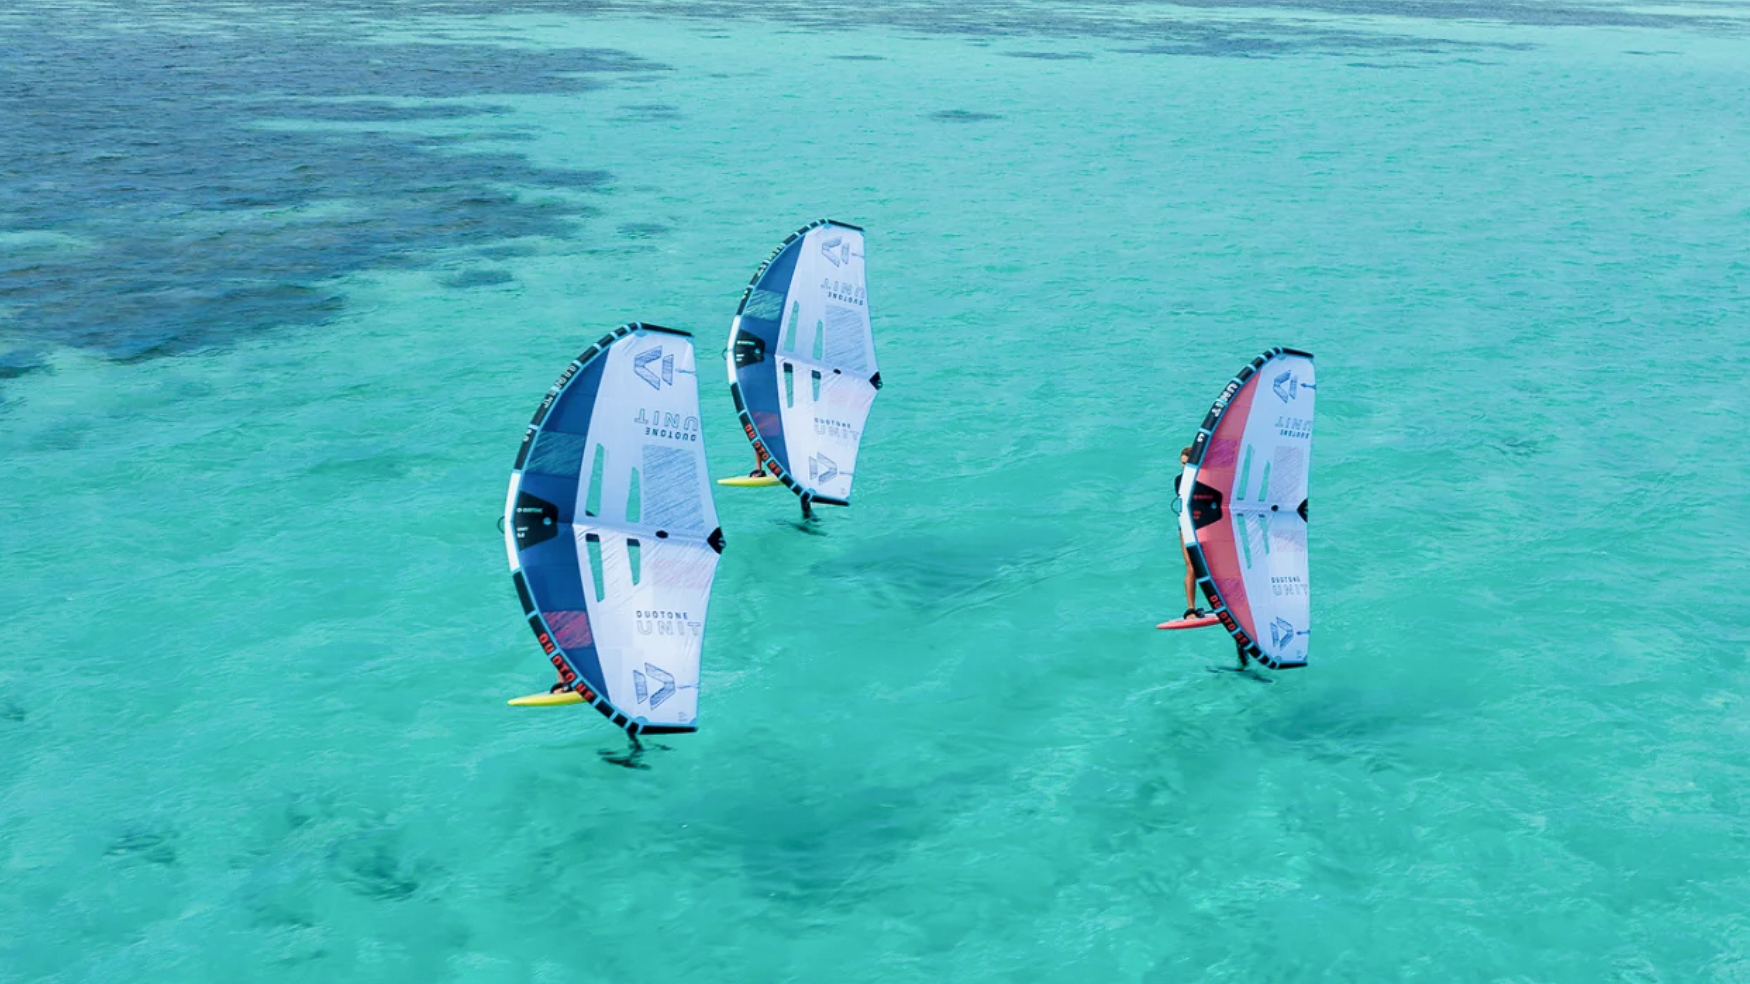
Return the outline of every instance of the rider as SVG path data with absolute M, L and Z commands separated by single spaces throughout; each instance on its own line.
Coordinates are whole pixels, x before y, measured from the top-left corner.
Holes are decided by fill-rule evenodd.
M 1182 617 L 1187 619 L 1204 616 L 1210 614 L 1196 605 L 1195 588 L 1195 577 L 1184 541 L 1183 528 L 1180 527 L 1180 546 L 1186 569 L 1184 583 L 1187 601 L 1187 609 Z M 1183 470 L 1175 478 L 1175 511 L 1189 507 L 1184 501 L 1182 488 Z M 1249 658 L 1243 645 L 1236 638 L 1235 642 L 1239 668 L 1243 670 L 1249 665 Z M 1192 449 L 1188 446 L 1182 450 L 1180 457 L 1181 465 L 1188 464 Z
M 757 443 L 753 445 L 756 455 L 756 467 L 747 477 L 754 478 L 765 476 L 769 473 L 766 470 L 768 457 L 763 445 Z M 812 496 L 804 492 L 801 496 L 801 508 L 804 521 L 810 521 L 814 519 L 811 503 Z
M 1185 564 L 1184 586 L 1187 605 L 1183 618 L 1188 619 L 1202 616 L 1208 614 L 1196 604 L 1195 576 L 1184 541 L 1183 528 L 1179 527 L 1179 535 L 1182 557 Z M 1175 496 L 1174 504 L 1176 513 L 1186 507 L 1181 486 L 1183 475 L 1183 470 L 1174 478 Z M 1181 453 L 1179 462 L 1182 466 L 1188 463 L 1192 450 L 1188 445 Z
M 761 477 L 767 475 L 766 467 L 768 459 L 767 453 L 762 445 L 755 443 L 754 448 L 756 455 L 756 468 L 750 473 L 749 477 Z M 801 508 L 804 521 L 810 521 L 814 519 L 811 503 L 812 497 L 805 492 L 801 496 Z

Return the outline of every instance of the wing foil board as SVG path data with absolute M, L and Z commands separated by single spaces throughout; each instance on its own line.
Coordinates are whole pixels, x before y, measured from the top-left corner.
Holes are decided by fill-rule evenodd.
M 1220 624 L 1220 618 L 1212 614 L 1194 618 L 1182 618 L 1170 620 L 1157 624 L 1156 628 L 1163 630 L 1179 630 L 1206 627 Z

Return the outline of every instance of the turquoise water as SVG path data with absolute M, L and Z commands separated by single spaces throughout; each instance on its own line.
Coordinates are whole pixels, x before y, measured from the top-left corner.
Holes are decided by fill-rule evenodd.
M 315 8 L 24 4 L 0 20 L 0 425 L 0 981 L 1367 981 L 1750 981 L 1750 524 L 1745 508 L 1750 258 L 1750 8 L 1522 4 L 1276 5 L 563 4 L 391 6 L 335 0 Z M 699 734 L 666 739 L 638 771 L 603 764 L 625 741 L 592 711 L 512 711 L 503 699 L 547 686 L 552 673 L 522 624 L 495 524 L 522 427 L 554 374 L 603 329 L 634 318 L 693 330 L 712 363 L 746 277 L 783 235 L 819 215 L 865 224 L 882 377 L 852 509 L 825 511 L 820 537 L 797 531 L 793 498 L 773 490 L 720 490 L 728 541 L 709 619 Z M 1321 396 L 1312 485 L 1313 665 L 1265 684 L 1205 670 L 1233 658 L 1219 635 L 1152 630 L 1183 607 L 1169 503 L 1177 450 L 1229 375 L 1274 343 L 1317 353 Z M 722 475 L 751 465 L 724 387 L 704 387 L 708 452 Z

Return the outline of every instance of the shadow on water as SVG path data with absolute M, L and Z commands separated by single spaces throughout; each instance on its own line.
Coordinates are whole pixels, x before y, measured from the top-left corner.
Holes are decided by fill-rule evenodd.
M 603 86 L 606 77 L 663 68 L 619 52 L 573 48 L 536 50 L 471 43 L 360 44 L 331 30 L 258 24 L 228 32 L 176 33 L 149 23 L 115 31 L 73 13 L 41 11 L 7 18 L 7 56 L 0 68 L 0 117 L 9 121 L 0 152 L 0 323 L 9 338 L 0 353 L 0 378 L 42 367 L 33 350 L 69 345 L 128 362 L 226 343 L 275 326 L 318 323 L 342 310 L 344 299 L 326 282 L 359 270 L 420 266 L 433 251 L 490 247 L 523 238 L 569 236 L 610 176 L 602 171 L 541 168 L 516 153 L 469 150 L 476 141 L 517 139 L 492 97 L 583 92 Z M 444 286 L 465 289 L 509 283 L 509 274 L 480 268 L 455 275 Z M 439 137 L 414 124 L 465 120 L 479 128 Z M 511 188 L 548 189 L 541 202 L 524 200 Z
M 650 751 L 671 751 L 672 747 L 658 743 L 642 741 L 635 736 L 627 735 L 629 744 L 625 750 L 599 749 L 597 754 L 604 763 L 629 769 L 640 770 L 648 770 L 652 767 L 643 760 Z
M 1275 683 L 1274 679 L 1262 671 L 1254 668 L 1248 667 L 1243 668 L 1236 665 L 1228 666 L 1211 665 L 1207 668 L 1208 672 L 1216 674 L 1230 674 L 1234 678 L 1258 683 L 1269 684 Z
M 1057 562 L 1067 554 L 1070 545 L 1062 534 L 1050 529 L 1026 529 L 1003 534 L 950 531 L 934 535 L 897 535 L 873 542 L 814 565 L 809 573 L 818 578 L 847 582 L 873 594 L 878 599 L 897 604 L 927 616 L 939 615 L 1026 589 L 1052 573 Z
M 846 910 L 858 906 L 878 887 L 871 875 L 895 863 L 969 803 L 977 801 L 989 775 L 975 770 L 962 770 L 901 784 L 841 782 L 799 773 L 786 777 L 783 796 L 753 795 L 725 798 L 712 812 L 709 822 L 722 831 L 731 831 L 740 852 L 743 872 L 760 896 L 821 910 Z
M 106 847 L 104 854 L 106 858 L 117 859 L 164 866 L 175 866 L 178 860 L 175 835 L 168 831 L 143 828 L 129 828 L 123 832 Z
M 1417 696 L 1395 691 L 1335 687 L 1301 694 L 1279 703 L 1252 722 L 1248 730 L 1254 742 L 1321 762 L 1358 762 L 1372 772 L 1398 768 L 1419 749 L 1441 746 L 1429 738 L 1430 731 L 1440 729 L 1446 722 L 1444 714 L 1424 705 Z
M 926 118 L 940 122 L 957 123 L 972 123 L 1002 120 L 1001 115 L 957 109 L 937 111 L 927 114 Z

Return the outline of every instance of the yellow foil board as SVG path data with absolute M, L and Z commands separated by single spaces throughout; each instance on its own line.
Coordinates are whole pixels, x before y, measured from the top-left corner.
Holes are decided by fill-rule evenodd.
M 554 693 L 540 693 L 511 699 L 508 703 L 512 706 L 554 706 L 584 703 L 583 697 L 575 691 L 561 691 Z
M 739 476 L 719 479 L 718 484 L 723 486 L 744 487 L 761 487 L 779 484 L 780 480 L 775 476 L 767 474 L 759 476 Z

